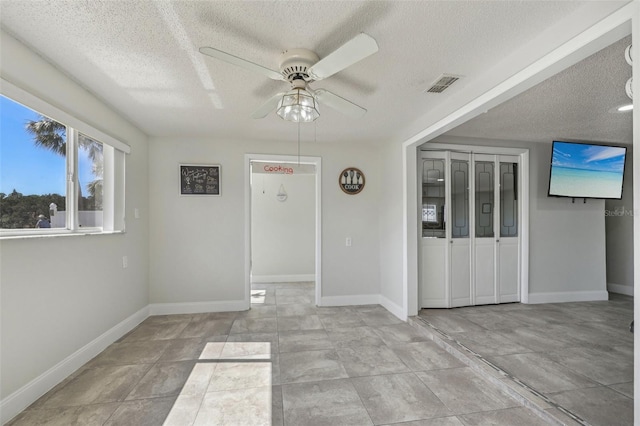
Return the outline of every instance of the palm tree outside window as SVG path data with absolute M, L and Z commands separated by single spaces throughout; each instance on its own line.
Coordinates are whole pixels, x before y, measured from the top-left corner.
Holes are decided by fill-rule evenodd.
M 78 211 L 78 227 L 102 227 L 104 159 L 102 143 L 81 133 L 77 136 L 77 205 L 67 206 L 66 199 L 68 195 L 66 186 L 68 135 L 67 126 L 21 105 L 4 96 L 0 96 L 0 126 L 2 133 L 0 137 L 0 163 L 2 171 L 0 183 L 5 183 L 0 190 L 0 229 L 12 229 L 33 228 L 40 214 L 44 214 L 51 222 L 52 228 L 67 228 L 65 209 L 71 208 Z M 49 209 L 52 204 L 56 205 L 57 209 Z M 55 156 L 44 154 L 47 150 Z

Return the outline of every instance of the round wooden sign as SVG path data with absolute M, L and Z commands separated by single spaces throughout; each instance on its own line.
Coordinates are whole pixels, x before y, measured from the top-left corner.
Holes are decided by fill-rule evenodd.
M 339 177 L 339 185 L 343 192 L 350 195 L 354 195 L 360 193 L 363 189 L 365 185 L 365 177 L 363 173 L 358 169 L 353 167 L 349 167 L 342 171 Z

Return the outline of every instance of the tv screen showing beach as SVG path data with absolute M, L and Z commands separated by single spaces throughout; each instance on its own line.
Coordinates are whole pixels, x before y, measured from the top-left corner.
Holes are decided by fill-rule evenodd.
M 582 198 L 620 199 L 622 195 L 622 189 L 626 151 L 624 147 L 598 145 L 553 141 L 553 148 L 550 181 L 548 195 Z

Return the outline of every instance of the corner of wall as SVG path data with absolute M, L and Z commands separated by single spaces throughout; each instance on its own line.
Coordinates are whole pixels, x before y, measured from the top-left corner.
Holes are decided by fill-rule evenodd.
M 73 353 L 19 389 L 0 401 L 0 423 L 4 424 L 10 420 L 51 389 L 96 356 L 110 345 L 132 330 L 149 316 L 149 307 L 146 306 Z

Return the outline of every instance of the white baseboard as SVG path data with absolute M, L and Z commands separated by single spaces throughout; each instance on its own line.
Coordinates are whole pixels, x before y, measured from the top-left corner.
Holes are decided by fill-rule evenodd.
M 369 305 L 380 304 L 380 296 L 377 294 L 373 294 L 369 295 L 359 295 L 337 296 L 327 296 L 321 298 L 319 306 L 340 306 L 363 305 Z
M 634 296 L 634 286 L 624 285 L 611 283 L 607 283 L 607 289 L 609 292 L 626 295 L 630 296 Z
M 295 275 L 251 275 L 251 283 L 268 283 L 291 282 L 304 282 L 315 281 L 316 277 L 315 274 L 299 274 Z
M 407 312 L 403 308 L 403 307 L 398 305 L 382 295 L 380 295 L 380 304 L 386 309 L 401 320 L 406 322 L 408 318 Z
M 249 309 L 248 303 L 243 300 L 235 300 L 233 301 L 222 301 L 200 302 L 168 303 L 155 303 L 149 305 L 149 309 L 150 315 L 161 315 L 184 314 L 215 312 L 245 311 Z
M 327 306 L 350 306 L 373 305 L 381 305 L 391 313 L 403 321 L 407 321 L 407 314 L 403 308 L 382 295 L 376 294 L 371 295 L 360 295 L 338 296 L 332 296 L 322 297 L 319 306 L 329 307 Z
M 151 315 L 185 314 L 189 313 L 243 311 L 250 308 L 244 300 L 234 300 L 236 301 L 210 302 L 163 303 L 150 304 L 138 311 L 52 367 L 48 370 L 10 395 L 0 401 L 0 424 L 6 423 L 25 409 L 43 395 L 109 346 L 134 328 Z M 407 317 L 403 309 L 385 297 L 377 294 L 367 295 L 331 296 L 321 298 L 319 306 L 339 306 L 380 304 L 397 317 L 405 321 Z
M 545 303 L 578 302 L 587 301 L 595 301 L 608 300 L 608 291 L 577 291 L 575 292 L 560 292 L 538 293 L 530 293 L 528 303 L 534 304 Z
M 0 403 L 0 423 L 4 424 L 21 412 L 43 395 L 109 346 L 134 328 L 149 316 L 149 306 L 145 307 L 124 320 L 55 365 L 42 374 L 5 398 Z

